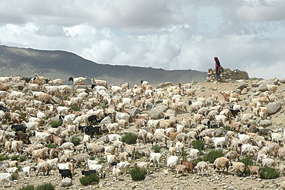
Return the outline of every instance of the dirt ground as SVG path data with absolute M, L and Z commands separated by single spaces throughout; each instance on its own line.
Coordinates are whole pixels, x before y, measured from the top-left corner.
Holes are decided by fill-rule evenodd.
M 67 188 L 59 187 L 61 181 L 61 177 L 57 170 L 52 170 L 49 176 L 43 176 L 41 173 L 38 177 L 33 171 L 31 177 L 24 177 L 21 173 L 17 181 L 13 181 L 10 188 L 6 187 L 3 189 L 20 189 L 23 185 L 32 184 L 36 186 L 48 182 L 56 185 L 56 189 L 95 189 L 99 188 L 104 189 L 147 189 L 151 190 L 186 189 L 206 189 L 204 190 L 213 189 L 276 189 L 278 183 L 285 180 L 284 176 L 271 180 L 264 180 L 255 176 L 239 177 L 233 174 L 231 167 L 228 174 L 225 172 L 219 175 L 211 166 L 209 170 L 209 176 L 200 176 L 196 171 L 195 173 L 182 176 L 170 170 L 163 165 L 161 168 L 155 168 L 151 163 L 151 174 L 147 175 L 146 180 L 137 182 L 133 181 L 129 173 L 121 175 L 116 181 L 111 175 L 111 171 L 105 163 L 106 177 L 105 179 L 100 179 L 99 184 L 91 185 L 86 187 L 81 185 L 79 179 L 82 176 L 81 173 L 82 168 L 75 168 L 76 173 L 72 180 L 73 185 Z M 192 87 L 196 89 L 196 97 L 209 97 L 210 94 L 215 94 L 219 95 L 219 100 L 223 100 L 222 96 L 219 92 L 220 90 L 229 91 L 233 90 L 240 84 L 240 80 L 235 82 L 228 82 L 212 83 L 208 82 L 195 84 Z M 276 129 L 284 126 L 284 112 L 282 108 L 279 112 L 271 116 L 272 126 L 269 128 Z M 250 95 L 257 91 L 257 88 L 252 88 L 251 85 L 253 81 L 247 80 L 248 86 L 248 93 L 240 96 L 241 99 L 240 104 L 246 107 L 244 100 L 247 100 Z M 275 95 L 280 103 L 284 104 L 283 92 L 285 88 L 285 84 L 280 84 Z M 137 130 L 131 122 L 129 129 L 123 129 L 123 133 L 128 131 L 137 133 Z M 151 147 L 151 144 L 144 145 L 143 143 L 138 143 L 135 145 L 137 149 L 142 149 L 146 147 Z M 191 113 L 180 113 L 176 116 L 179 118 L 185 117 L 192 118 Z M 189 100 L 196 100 L 192 97 L 183 96 L 183 100 L 186 102 Z M 21 165 L 29 165 L 30 159 L 20 164 Z M 161 152 L 163 153 L 169 151 L 162 147 Z M 145 162 L 145 157 L 138 159 Z M 244 113 L 251 112 L 248 108 Z M 186 153 L 190 148 L 186 148 Z

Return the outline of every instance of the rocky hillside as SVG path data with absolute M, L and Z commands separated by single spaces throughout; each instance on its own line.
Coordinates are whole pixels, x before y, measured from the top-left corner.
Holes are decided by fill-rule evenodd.
M 96 78 L 106 80 L 113 84 L 117 85 L 123 83 L 128 82 L 132 85 L 142 80 L 148 80 L 152 85 L 167 81 L 177 85 L 178 82 L 189 83 L 194 79 L 199 82 L 205 81 L 207 74 L 208 73 L 191 70 L 178 70 L 168 71 L 160 69 L 125 66 L 101 64 L 96 63 L 85 59 L 73 53 L 62 51 L 50 51 L 38 50 L 27 48 L 19 48 L 3 46 L 0 46 L 0 76 L 8 76 L 6 75 L 14 76 L 18 75 L 25 76 L 32 76 L 37 73 L 48 78 L 59 78 L 66 80 L 71 76 L 75 77 L 87 75 L 89 79 Z

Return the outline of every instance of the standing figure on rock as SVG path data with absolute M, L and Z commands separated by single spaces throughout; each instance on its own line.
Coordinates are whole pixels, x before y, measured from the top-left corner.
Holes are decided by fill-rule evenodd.
M 221 66 L 219 59 L 216 57 L 214 58 L 215 64 L 216 75 L 215 75 L 216 77 L 217 83 L 220 78 L 221 81 L 220 73 L 222 72 L 223 68 Z

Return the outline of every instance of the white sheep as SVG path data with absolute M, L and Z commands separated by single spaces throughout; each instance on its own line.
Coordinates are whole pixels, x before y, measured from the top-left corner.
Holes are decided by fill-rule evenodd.
M 228 174 L 228 169 L 230 165 L 230 163 L 228 159 L 224 157 L 220 157 L 215 160 L 213 166 L 214 164 L 214 169 L 215 169 L 217 168 L 219 172 L 220 175 L 220 169 L 223 169 L 223 172 L 225 168 L 227 168 L 227 172 Z
M 5 182 L 10 184 L 8 185 L 11 186 L 12 176 L 12 174 L 8 173 L 0 173 L 0 183 L 3 183 L 3 189 L 5 186 Z
M 245 164 L 241 162 L 233 162 L 233 171 L 236 171 L 238 175 L 238 172 L 240 172 L 244 174 L 245 166 Z
M 208 163 L 204 161 L 202 161 L 198 163 L 196 167 L 199 171 L 201 175 L 202 171 L 205 171 L 207 174 L 207 178 L 209 173 L 208 167 Z

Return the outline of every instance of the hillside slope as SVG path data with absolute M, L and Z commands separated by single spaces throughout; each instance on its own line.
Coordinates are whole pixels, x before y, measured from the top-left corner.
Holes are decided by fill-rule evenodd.
M 0 75 L 4 76 L 8 75 L 13 76 L 19 75 L 24 76 L 32 76 L 37 73 L 46 77 L 56 79 L 54 78 L 59 78 L 66 80 L 71 76 L 75 77 L 87 75 L 89 79 L 94 78 L 107 80 L 111 83 L 118 85 L 118 84 L 131 81 L 131 84 L 137 83 L 141 80 L 146 80 L 155 85 L 156 84 L 167 81 L 175 84 L 179 82 L 187 83 L 194 79 L 199 82 L 205 81 L 207 74 L 208 73 L 191 70 L 178 70 L 168 71 L 161 69 L 139 67 L 99 64 L 85 59 L 73 53 L 62 51 L 56 51 L 38 50 L 27 48 L 18 48 L 14 47 L 0 46 Z

